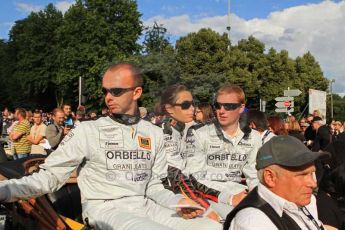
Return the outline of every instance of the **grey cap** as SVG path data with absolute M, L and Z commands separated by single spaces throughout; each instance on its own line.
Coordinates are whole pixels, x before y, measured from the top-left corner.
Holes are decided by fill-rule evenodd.
M 274 164 L 289 167 L 297 167 L 305 165 L 312 162 L 321 156 L 329 156 L 329 153 L 325 152 L 313 152 L 306 147 L 301 141 L 294 137 L 287 135 L 282 135 L 280 136 L 276 136 L 272 138 L 263 145 L 259 150 L 257 155 L 256 164 L 256 169 L 258 170 Z

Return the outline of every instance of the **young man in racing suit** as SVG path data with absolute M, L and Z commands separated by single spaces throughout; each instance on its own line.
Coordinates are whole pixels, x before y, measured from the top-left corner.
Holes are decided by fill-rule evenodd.
M 239 123 L 240 114 L 244 111 L 245 96 L 243 91 L 240 87 L 231 85 L 225 85 L 217 91 L 215 106 L 217 119 L 210 123 L 203 126 L 192 127 L 188 132 L 186 140 L 187 162 L 186 170 L 190 175 L 190 179 L 196 192 L 202 195 L 209 200 L 213 209 L 223 218 L 246 196 L 247 192 L 253 188 L 258 184 L 257 173 L 255 167 L 256 155 L 258 150 L 261 145 L 261 139 L 258 132 L 249 128 L 241 130 Z M 246 184 L 242 183 L 242 175 L 244 175 Z
M 112 115 L 93 121 L 86 121 L 80 124 L 67 135 L 56 150 L 48 157 L 38 173 L 16 180 L 11 180 L 0 183 L 0 201 L 13 201 L 19 198 L 26 198 L 56 191 L 67 181 L 71 173 L 79 166 L 78 184 L 81 194 L 83 213 L 83 219 L 88 218 L 88 222 L 97 229 L 222 229 L 220 224 L 206 218 L 193 218 L 202 213 L 202 211 L 185 208 L 169 209 L 170 205 L 180 204 L 185 205 L 194 204 L 193 202 L 164 188 L 160 179 L 166 175 L 166 162 L 162 130 L 148 122 L 141 119 L 138 113 L 137 102 L 142 93 L 142 80 L 137 69 L 130 64 L 118 64 L 111 67 L 105 72 L 102 83 L 102 89 L 105 95 L 105 101 Z M 176 210 L 182 217 L 176 216 Z

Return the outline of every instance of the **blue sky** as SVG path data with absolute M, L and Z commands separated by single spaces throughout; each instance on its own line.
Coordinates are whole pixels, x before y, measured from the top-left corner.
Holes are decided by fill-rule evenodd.
M 278 50 L 284 49 L 289 51 L 289 55 L 294 58 L 310 51 L 319 62 L 327 78 L 336 80 L 333 88 L 336 93 L 345 93 L 345 1 L 335 0 L 260 0 L 231 0 L 231 38 L 233 43 L 252 35 L 264 42 L 267 48 L 273 47 Z M 197 32 L 200 28 L 209 27 L 220 33 L 226 32 L 227 16 L 227 6 L 228 0 L 138 0 L 139 11 L 143 14 L 142 19 L 144 25 L 149 26 L 155 21 L 165 26 L 172 41 L 191 32 Z M 50 2 L 63 12 L 75 1 L 71 0 L 0 0 L 0 39 L 7 39 L 9 30 L 15 21 L 26 17 L 30 11 L 37 11 L 43 8 Z

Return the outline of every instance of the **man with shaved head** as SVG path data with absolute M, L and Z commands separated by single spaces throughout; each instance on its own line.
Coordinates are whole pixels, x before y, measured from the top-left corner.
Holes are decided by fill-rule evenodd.
M 102 82 L 102 89 L 110 115 L 93 121 L 82 122 L 67 135 L 56 150 L 46 160 L 39 172 L 20 180 L 11 180 L 0 183 L 0 201 L 12 201 L 18 199 L 51 192 L 56 190 L 62 186 L 77 167 L 81 165 L 78 177 L 78 185 L 80 189 L 83 212 L 83 218 L 88 220 L 88 223 L 96 229 L 222 229 L 221 224 L 206 218 L 193 218 L 202 214 L 203 210 L 189 207 L 196 204 L 186 199 L 180 194 L 176 195 L 163 187 L 160 178 L 164 178 L 167 167 L 164 149 L 163 134 L 161 129 L 140 118 L 137 105 L 137 101 L 142 93 L 142 80 L 138 70 L 132 65 L 123 63 L 112 66 L 106 70 Z M 180 208 L 184 205 L 189 208 Z M 176 212 L 183 217 L 177 216 Z

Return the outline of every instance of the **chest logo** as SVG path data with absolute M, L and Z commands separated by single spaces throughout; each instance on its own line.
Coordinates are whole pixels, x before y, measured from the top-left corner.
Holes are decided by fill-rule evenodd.
M 140 137 L 138 137 L 139 145 L 140 147 L 146 149 L 151 150 L 151 140 L 150 138 L 146 138 L 138 136 Z

